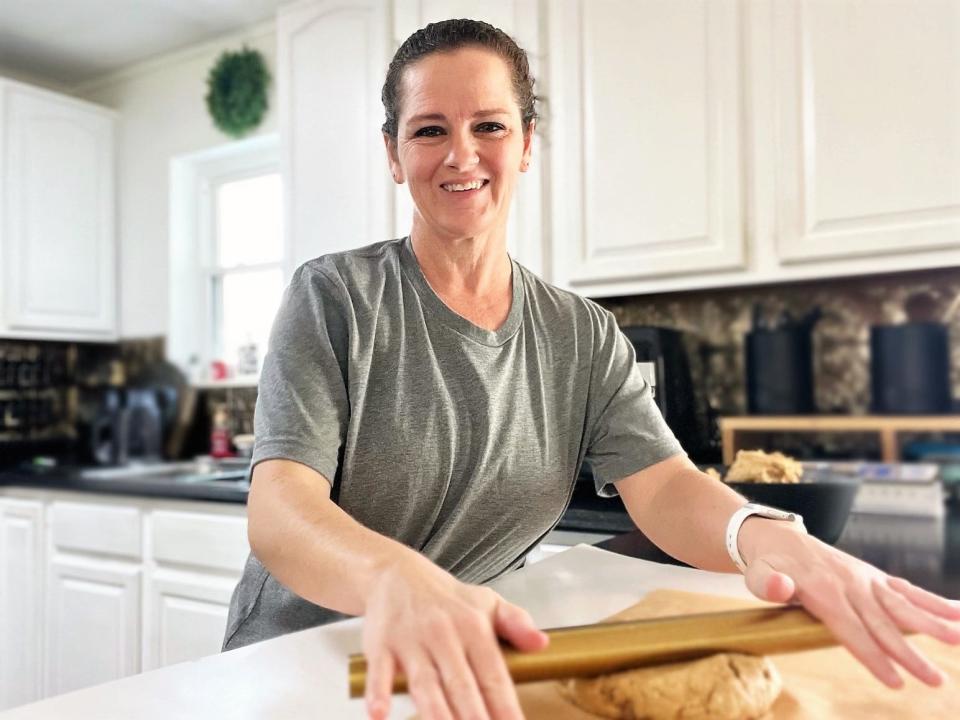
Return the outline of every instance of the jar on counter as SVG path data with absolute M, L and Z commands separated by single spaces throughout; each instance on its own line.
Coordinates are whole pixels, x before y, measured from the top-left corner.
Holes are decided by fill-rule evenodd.
M 231 449 L 231 437 L 229 416 L 225 405 L 218 405 L 214 412 L 211 434 L 210 445 L 210 453 L 212 457 L 219 458 L 232 457 L 233 453 Z

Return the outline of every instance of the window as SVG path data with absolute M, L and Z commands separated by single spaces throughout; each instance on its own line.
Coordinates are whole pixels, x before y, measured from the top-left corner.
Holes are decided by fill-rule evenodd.
M 282 178 L 277 170 L 248 177 L 222 180 L 212 188 L 212 231 L 214 263 L 207 271 L 211 313 L 210 317 L 211 357 L 237 369 L 237 374 L 257 374 L 269 337 L 269 331 L 283 291 Z
M 276 136 L 261 136 L 178 158 L 171 162 L 171 214 L 169 322 L 167 356 L 188 373 L 192 382 L 201 384 L 217 379 L 212 366 L 224 363 L 233 382 L 255 384 L 267 347 L 270 329 L 280 302 L 287 276 L 283 189 L 279 163 L 279 144 Z

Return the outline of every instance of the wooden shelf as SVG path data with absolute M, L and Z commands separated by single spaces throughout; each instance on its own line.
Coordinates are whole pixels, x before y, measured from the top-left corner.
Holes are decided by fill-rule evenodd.
M 720 425 L 723 449 L 723 460 L 726 465 L 732 463 L 737 450 L 743 449 L 743 436 L 747 433 L 774 432 L 818 432 L 859 433 L 868 432 L 877 433 L 880 437 L 883 462 L 898 462 L 900 453 L 898 434 L 902 432 L 960 432 L 960 415 L 920 416 L 877 416 L 873 415 L 851 416 L 812 416 L 737 416 L 720 418 Z

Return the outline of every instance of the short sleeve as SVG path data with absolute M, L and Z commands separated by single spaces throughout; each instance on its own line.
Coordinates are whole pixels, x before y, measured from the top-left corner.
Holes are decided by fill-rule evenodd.
M 617 494 L 613 483 L 647 467 L 684 451 L 665 421 L 655 403 L 651 387 L 639 371 L 633 346 L 620 330 L 612 313 L 602 309 L 603 315 L 595 347 L 588 404 L 588 438 L 585 458 L 592 466 L 597 494 L 611 497 Z
M 285 292 L 271 331 L 270 343 L 261 374 L 254 418 L 255 444 L 251 466 L 268 459 L 289 459 L 311 467 L 333 484 L 349 418 L 349 404 L 346 381 L 349 346 L 347 292 L 322 270 L 307 264 L 297 270 Z

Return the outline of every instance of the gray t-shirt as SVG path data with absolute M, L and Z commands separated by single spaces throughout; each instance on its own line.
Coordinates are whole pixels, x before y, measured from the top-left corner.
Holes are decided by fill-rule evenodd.
M 556 524 L 568 505 L 582 460 L 590 461 L 600 495 L 616 494 L 612 482 L 683 451 L 662 418 L 637 367 L 633 347 L 617 327 L 613 314 L 591 301 L 549 285 L 512 260 L 512 305 L 505 323 L 495 331 L 480 328 L 448 308 L 430 287 L 406 238 L 317 258 L 301 266 L 290 281 L 274 324 L 256 406 L 254 463 L 273 458 L 287 458 L 311 467 L 331 481 L 333 500 L 363 525 L 414 548 L 465 582 L 483 583 L 518 565 Z M 304 600 L 277 582 L 251 553 L 231 603 L 224 647 L 228 649 L 345 617 Z

